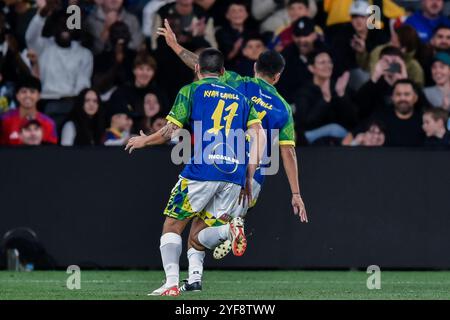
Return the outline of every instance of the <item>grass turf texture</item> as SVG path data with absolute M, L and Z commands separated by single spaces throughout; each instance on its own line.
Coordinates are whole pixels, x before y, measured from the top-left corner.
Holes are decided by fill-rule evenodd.
M 116 299 L 127 300 L 180 299 L 192 300 L 201 299 L 227 300 L 284 299 L 401 299 L 450 299 L 450 272 L 382 272 L 381 279 L 381 290 L 367 290 L 366 282 L 369 275 L 364 272 L 348 271 L 206 271 L 204 276 L 203 293 L 185 293 L 176 298 L 158 297 L 151 297 L 145 296 L 148 292 L 159 287 L 164 276 L 162 271 L 81 271 L 81 290 L 68 290 L 66 286 L 67 274 L 63 271 L 20 273 L 15 273 L 0 271 L 0 300 L 13 299 L 36 299 L 41 300 L 54 299 L 87 300 Z

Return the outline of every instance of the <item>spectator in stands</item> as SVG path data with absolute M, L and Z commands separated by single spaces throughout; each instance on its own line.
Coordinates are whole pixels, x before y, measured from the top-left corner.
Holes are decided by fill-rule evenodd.
M 86 28 L 93 38 L 94 41 L 93 46 L 93 51 L 96 55 L 103 51 L 109 37 L 110 28 L 115 22 L 120 21 L 124 22 L 128 26 L 131 36 L 131 40 L 129 43 L 129 48 L 136 50 L 138 50 L 143 41 L 143 37 L 141 32 L 140 25 L 136 16 L 128 12 L 123 7 L 123 0 L 101 0 L 95 9 L 87 19 L 87 23 Z
M 8 28 L 6 19 L 4 14 L 0 12 L 0 114 L 7 111 L 15 106 L 14 101 L 14 84 L 21 78 L 29 75 L 30 71 L 21 56 L 19 50 L 17 42 L 11 34 L 8 34 Z
M 308 5 L 312 1 L 300 0 L 290 0 L 288 4 L 287 9 L 281 10 L 282 15 L 286 15 L 287 19 L 282 24 L 282 26 L 272 30 L 272 32 L 275 36 L 271 47 L 280 52 L 284 50 L 287 46 L 293 43 L 293 22 L 294 22 L 303 17 L 311 17 L 310 10 Z M 274 16 L 268 18 L 266 22 L 271 22 L 272 18 L 279 19 L 280 17 L 275 12 Z M 316 32 L 322 32 L 321 29 Z M 262 30 L 262 32 L 267 32 L 266 30 Z
M 137 125 L 145 114 L 144 105 L 145 96 L 149 93 L 153 93 L 158 96 L 159 103 L 161 103 L 163 109 L 166 109 L 168 104 L 166 96 L 164 92 L 156 83 L 155 76 L 157 68 L 157 64 L 153 57 L 144 53 L 141 53 L 135 58 L 133 71 L 134 75 L 134 80 L 133 84 L 127 84 L 118 88 L 112 95 L 110 101 L 119 101 L 123 104 L 131 106 L 134 114 L 137 118 L 134 119 Z
M 20 140 L 22 145 L 35 146 L 41 145 L 42 143 L 43 136 L 43 132 L 41 124 L 38 120 L 27 120 L 29 121 L 25 121 L 21 128 L 19 136 L 20 136 Z
M 156 15 L 159 10 L 164 6 L 175 2 L 177 0 L 152 0 L 147 3 L 144 8 L 142 14 L 142 32 L 145 38 L 150 38 L 153 36 L 152 32 L 154 31 L 153 28 L 155 24 Z
M 369 69 L 372 73 L 376 64 L 379 60 L 380 54 L 385 47 L 392 46 L 398 48 L 402 51 L 404 61 L 406 66 L 408 77 L 421 87 L 424 87 L 425 79 L 424 72 L 420 64 L 415 58 L 418 50 L 421 45 L 416 32 L 410 25 L 403 25 L 395 29 L 391 34 L 391 41 L 388 43 L 377 47 L 370 53 L 369 62 Z
M 435 52 L 440 51 L 444 51 L 449 52 L 450 50 L 450 26 L 446 25 L 440 25 L 435 29 L 433 37 L 431 39 L 430 43 L 435 51 Z
M 153 132 L 152 127 L 157 117 L 161 112 L 161 107 L 157 95 L 153 93 L 149 93 L 145 95 L 144 104 L 144 115 L 141 120 L 137 123 L 137 128 L 136 132 L 140 132 L 142 130 L 144 133 L 149 134 Z
M 283 50 L 282 53 L 286 61 L 286 68 L 281 77 L 278 86 L 280 93 L 290 104 L 295 100 L 295 92 L 313 77 L 312 76 L 307 65 L 308 56 L 315 50 L 323 48 L 324 46 L 316 31 L 316 27 L 314 21 L 309 18 L 305 17 L 294 22 L 293 26 L 294 42 Z
M 167 121 L 164 116 L 163 116 L 159 115 L 161 116 L 156 116 L 152 124 L 152 128 L 151 132 L 154 133 L 158 131 L 164 127 L 167 123 Z
M 166 44 L 163 38 L 157 38 L 157 28 L 167 20 L 176 36 L 179 43 L 184 47 L 193 52 L 199 49 L 213 46 L 217 46 L 214 33 L 214 27 L 207 18 L 204 11 L 199 7 L 193 4 L 192 0 L 179 0 L 172 4 L 162 7 L 159 11 L 155 21 L 152 43 L 152 49 L 156 49 L 155 53 L 155 57 L 158 62 L 159 69 L 158 76 L 158 82 L 165 90 L 170 101 L 174 101 L 180 88 L 193 80 L 193 73 L 191 69 L 186 66 Z
M 18 108 L 7 112 L 1 115 L 0 122 L 0 144 L 5 145 L 18 145 L 22 144 L 20 137 L 20 131 L 24 121 L 33 120 L 37 120 L 41 125 L 43 132 L 43 142 L 50 144 L 57 144 L 57 137 L 55 125 L 52 119 L 41 113 L 37 109 L 37 105 L 40 98 L 41 84 L 39 80 L 33 77 L 26 77 L 17 84 L 16 91 L 16 98 L 19 104 Z
M 352 134 L 350 134 L 343 140 L 342 145 L 347 146 L 354 146 L 375 147 L 379 147 L 384 146 L 386 138 L 385 134 L 385 130 L 382 124 L 376 121 L 372 121 L 367 125 L 367 130 L 363 131 L 365 132 L 358 133 L 354 139 Z
M 434 108 L 428 110 L 424 112 L 423 119 L 423 125 L 422 127 L 426 135 L 425 146 L 450 146 L 450 134 L 447 129 L 447 125 L 449 116 L 448 111 L 438 108 Z
M 433 107 L 442 108 L 450 112 L 450 55 L 444 52 L 440 52 L 435 55 L 434 62 L 432 65 L 432 76 L 435 83 L 434 86 L 425 88 L 424 91 L 425 95 L 429 102 Z
M 344 25 L 341 28 L 330 41 L 330 46 L 333 50 L 335 59 L 338 69 L 336 74 L 340 74 L 346 70 L 351 70 L 352 80 L 361 86 L 371 76 L 363 70 L 368 64 L 369 54 L 374 48 L 386 42 L 387 40 L 383 32 L 377 29 L 369 29 L 367 25 L 369 13 L 368 12 L 369 3 L 366 1 L 355 1 L 350 8 L 351 22 Z
M 394 85 L 392 100 L 393 108 L 385 108 L 374 114 L 373 119 L 382 123 L 385 127 L 386 141 L 385 146 L 422 146 L 424 142 L 424 133 L 422 129 L 422 112 L 423 106 L 416 105 L 419 101 L 418 90 L 415 84 L 411 80 L 405 79 L 397 81 Z
M 16 82 L 22 77 L 31 74 L 27 66 L 22 59 L 20 55 L 18 44 L 15 38 L 9 32 L 6 19 L 4 14 L 0 12 L 0 83 L 12 82 Z
M 359 89 L 355 97 L 355 100 L 359 108 L 359 118 L 362 120 L 366 119 L 371 116 L 376 109 L 387 105 L 386 103 L 391 97 L 394 83 L 401 79 L 407 79 L 408 76 L 402 53 L 398 48 L 387 46 L 380 53 L 380 58 L 371 74 L 371 78 Z
M 18 50 L 21 51 L 26 48 L 25 34 L 28 25 L 36 13 L 36 10 L 33 6 L 32 1 L 26 0 L 7 0 L 3 1 L 7 7 L 3 11 L 8 13 L 6 13 L 7 20 L 10 27 L 11 36 L 15 38 L 17 41 Z
M 355 0 L 324 0 L 324 11 L 328 14 L 327 17 L 326 24 L 328 28 L 327 33 L 329 36 L 333 36 L 334 32 L 340 28 L 344 24 L 350 22 L 351 18 L 349 12 L 350 14 L 350 8 L 352 4 Z M 376 2 L 378 2 L 383 16 L 382 18 L 391 19 L 396 19 L 405 16 L 405 10 L 400 6 L 395 3 L 394 0 L 381 0 Z M 382 27 L 381 25 L 376 27 Z
M 264 40 L 259 36 L 253 36 L 246 39 L 243 45 L 242 52 L 236 60 L 236 62 L 233 68 L 237 73 L 243 76 L 248 76 L 252 77 L 254 74 L 254 64 L 262 53 L 267 49 L 264 43 Z
M 430 43 L 424 46 L 422 51 L 419 57 L 419 61 L 425 73 L 425 83 L 428 87 L 434 85 L 431 72 L 432 68 L 432 64 L 434 63 L 434 58 L 437 52 L 445 52 L 450 54 L 450 27 L 445 25 L 439 25 L 434 31 L 433 37 L 431 39 Z
M 103 142 L 105 146 L 119 146 L 126 145 L 130 137 L 130 132 L 133 122 L 131 116 L 133 111 L 131 106 L 125 104 L 121 101 L 112 101 L 112 102 L 108 109 L 108 117 L 110 120 L 110 127 L 107 129 L 103 138 Z
M 255 30 L 251 30 L 246 23 L 249 16 L 246 5 L 243 1 L 235 0 L 231 0 L 226 13 L 226 18 L 228 22 L 225 26 L 219 29 L 216 33 L 216 37 L 219 49 L 224 55 L 226 62 L 226 66 L 231 66 L 239 55 L 242 49 L 245 39 L 255 33 Z
M 412 26 L 417 32 L 420 39 L 423 43 L 429 42 L 433 35 L 434 31 L 437 26 L 442 25 L 450 26 L 450 20 L 445 16 L 442 13 L 444 6 L 444 0 L 422 0 L 422 9 L 416 12 L 405 21 L 405 23 Z
M 76 100 L 72 111 L 62 129 L 61 138 L 61 146 L 88 146 L 101 145 L 104 132 L 105 132 L 105 121 L 100 98 L 98 93 L 91 89 L 84 89 L 79 95 Z
M 329 53 L 324 50 L 319 50 L 312 53 L 308 59 L 308 67 L 313 76 L 312 81 L 304 86 L 297 92 L 295 101 L 296 109 L 294 116 L 298 134 L 304 132 L 306 139 L 309 143 L 313 143 L 320 139 L 327 138 L 335 138 L 340 140 L 347 135 L 347 129 L 353 128 L 357 121 L 357 108 L 351 100 L 346 90 L 349 79 L 349 72 L 344 73 L 336 82 L 332 81 L 333 66 L 333 62 Z
M 212 18 L 208 17 L 205 11 L 199 6 L 195 4 L 193 0 L 176 0 L 175 3 L 171 3 L 164 6 L 159 10 L 154 19 L 152 36 L 151 41 L 151 47 L 154 51 L 160 45 L 157 41 L 157 29 L 162 26 L 165 19 L 168 19 L 179 37 L 177 37 L 180 43 L 192 42 L 201 43 L 205 42 L 209 43 L 209 46 L 217 47 L 214 31 L 214 22 Z
M 291 0 L 258 0 L 256 1 L 251 1 L 252 3 L 251 11 L 253 17 L 259 21 L 263 21 L 265 19 L 271 19 L 271 15 L 275 15 L 278 19 L 274 20 L 278 26 L 279 21 L 283 20 L 283 23 L 287 26 L 297 19 L 289 20 L 289 18 L 286 14 L 286 8 L 289 4 Z M 308 16 L 312 18 L 316 16 L 318 10 L 316 0 L 308 0 L 308 6 L 310 15 Z M 271 28 L 272 24 L 270 24 L 267 28 L 268 32 L 269 31 L 275 32 L 277 28 Z M 298 6 L 296 9 L 300 9 Z
M 229 0 L 194 0 L 194 3 L 206 12 L 207 16 L 213 19 L 214 24 L 215 28 L 224 26 L 226 23 L 226 19 L 224 13 L 227 9 Z M 245 0 L 248 7 L 249 7 L 252 0 Z
M 93 57 L 91 52 L 87 49 L 81 46 L 79 42 L 73 40 L 74 32 L 68 29 L 66 25 L 66 18 L 64 14 L 58 14 L 55 23 L 53 33 L 54 37 L 50 38 L 43 38 L 42 33 L 47 16 L 55 9 L 50 6 L 54 5 L 54 1 L 50 1 L 39 8 L 38 14 L 34 16 L 26 32 L 26 38 L 28 46 L 37 52 L 39 57 L 38 65 L 40 78 L 42 82 L 42 96 L 45 113 L 51 117 L 55 122 L 59 129 L 73 105 L 73 98 L 76 97 L 83 88 L 90 87 L 93 68 Z
M 279 34 L 285 29 L 290 27 L 293 22 L 303 17 L 308 17 L 313 18 L 310 12 L 309 8 L 310 2 L 314 6 L 316 2 L 307 0 L 289 0 L 286 6 L 270 15 L 265 21 L 261 23 L 260 31 L 263 33 L 266 32 L 271 32 L 275 34 Z
M 133 81 L 133 63 L 137 52 L 127 47 L 131 39 L 131 35 L 127 26 L 124 22 L 118 21 L 111 26 L 109 36 L 109 40 L 103 52 L 95 57 L 94 62 L 94 66 L 93 87 L 103 94 L 107 93 L 117 87 L 122 86 Z

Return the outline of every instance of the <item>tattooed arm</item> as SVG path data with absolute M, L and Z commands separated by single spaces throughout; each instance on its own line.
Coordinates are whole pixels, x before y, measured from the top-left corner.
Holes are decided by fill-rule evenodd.
M 156 145 L 160 145 L 165 143 L 172 138 L 172 136 L 179 128 L 178 126 L 170 122 L 168 122 L 165 126 L 155 133 L 148 136 L 144 134 L 144 133 L 141 129 L 140 136 L 134 137 L 129 140 L 126 146 L 125 151 L 129 151 L 130 155 L 134 150 L 150 146 Z
M 167 44 L 179 57 L 189 68 L 194 70 L 195 66 L 198 62 L 199 56 L 194 53 L 186 49 L 179 44 L 176 38 L 175 34 L 171 28 L 169 23 L 167 19 L 163 22 L 165 27 L 158 28 L 158 35 L 163 36 L 165 39 Z

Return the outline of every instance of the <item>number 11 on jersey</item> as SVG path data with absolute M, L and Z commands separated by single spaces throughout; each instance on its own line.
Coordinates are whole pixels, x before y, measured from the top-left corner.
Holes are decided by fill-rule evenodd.
M 228 136 L 233 120 L 237 115 L 236 113 L 239 105 L 237 102 L 232 103 L 232 104 L 225 108 L 225 100 L 220 100 L 211 118 L 213 121 L 213 128 L 209 129 L 208 132 L 217 135 L 224 127 L 226 136 Z M 224 109 L 229 113 L 223 118 Z M 225 122 L 225 127 L 221 124 L 223 119 Z

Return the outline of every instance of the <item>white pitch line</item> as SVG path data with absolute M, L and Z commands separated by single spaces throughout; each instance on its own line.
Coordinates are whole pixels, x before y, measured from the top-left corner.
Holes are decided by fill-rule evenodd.
M 203 280 L 209 284 L 236 284 L 249 283 L 272 284 L 337 284 L 365 284 L 365 281 L 341 281 L 337 280 L 327 281 L 315 281 L 304 280 L 282 281 L 258 280 L 250 280 L 246 281 L 238 280 L 234 281 L 228 280 L 208 280 Z M 394 281 L 384 280 L 382 284 L 393 285 L 450 285 L 450 281 Z M 101 283 L 105 284 L 126 283 L 146 284 L 159 283 L 159 281 L 146 280 L 120 280 L 116 281 L 106 280 L 83 280 L 82 278 L 81 283 L 94 284 Z M 65 284 L 65 280 L 47 280 L 17 279 L 0 279 L 0 283 L 52 283 Z

